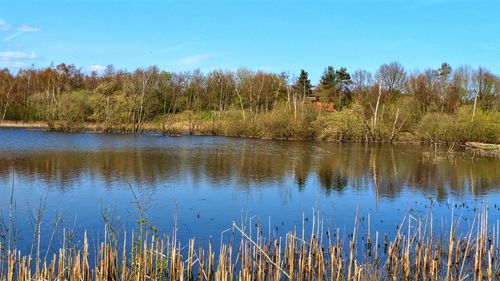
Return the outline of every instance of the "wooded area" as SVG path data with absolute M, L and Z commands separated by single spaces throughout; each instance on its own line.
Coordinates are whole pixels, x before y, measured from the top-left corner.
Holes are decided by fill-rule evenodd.
M 215 70 L 205 74 L 198 70 L 178 73 L 163 71 L 156 67 L 140 68 L 132 72 L 117 70 L 109 65 L 103 73 L 86 73 L 74 65 L 62 64 L 41 69 L 21 69 L 15 74 L 6 69 L 0 70 L 0 121 L 46 122 L 51 130 L 77 131 L 85 129 L 89 124 L 104 132 L 140 132 L 146 130 L 156 130 L 166 134 L 177 134 L 183 131 L 195 134 L 227 135 L 287 139 L 319 139 L 343 141 L 415 141 L 461 143 L 472 141 L 500 143 L 500 78 L 481 66 L 475 70 L 465 65 L 454 69 L 446 63 L 435 69 L 409 72 L 398 62 L 381 65 L 374 75 L 364 70 L 357 70 L 351 73 L 345 68 L 326 67 L 318 85 L 312 86 L 306 71 L 301 70 L 298 76 L 287 73 L 272 73 L 242 69 L 235 71 Z M 314 106 L 315 99 L 322 103 L 332 105 L 333 113 Z

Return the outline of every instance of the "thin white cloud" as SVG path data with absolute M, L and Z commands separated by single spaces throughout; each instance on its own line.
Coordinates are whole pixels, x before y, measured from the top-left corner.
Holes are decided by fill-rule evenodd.
M 29 52 L 13 51 L 2 51 L 4 52 L 0 52 L 0 67 L 15 68 L 21 68 L 25 67 L 29 65 L 30 61 L 38 58 L 38 55 L 33 51 Z
M 10 61 L 4 61 L 0 60 L 0 66 L 4 68 L 22 68 L 27 66 L 29 65 L 25 62 L 15 61 L 14 62 Z
M 87 68 L 92 72 L 96 71 L 94 72 L 100 73 L 104 71 L 107 68 L 103 66 L 98 64 L 93 64 L 95 65 L 91 65 Z
M 22 32 L 17 32 L 15 33 L 10 35 L 4 38 L 3 41 L 4 42 L 11 41 L 9 40 L 13 39 L 18 36 L 24 33 Z
M 10 27 L 8 23 L 2 19 L 0 19 L 0 31 L 5 31 L 9 30 Z
M 17 32 L 12 34 L 8 36 L 3 39 L 3 42 L 6 42 L 11 40 L 25 33 L 34 33 L 43 31 L 41 29 L 41 28 L 28 25 L 22 25 L 17 28 Z
M 190 42 L 185 42 L 187 43 L 184 43 L 168 47 L 166 50 L 166 52 L 173 52 L 181 50 L 194 44 Z
M 176 64 L 184 66 L 192 66 L 198 64 L 211 58 L 213 56 L 210 54 L 201 54 L 197 55 L 188 56 L 181 58 L 176 61 Z
M 27 33 L 40 32 L 42 31 L 41 28 L 33 26 L 27 25 L 22 25 L 18 27 L 17 30 L 19 32 Z
M 0 52 L 0 60 L 2 61 L 6 61 L 24 59 L 35 59 L 38 57 L 35 52 L 31 51 L 31 52 L 8 51 L 3 51 L 5 52 Z

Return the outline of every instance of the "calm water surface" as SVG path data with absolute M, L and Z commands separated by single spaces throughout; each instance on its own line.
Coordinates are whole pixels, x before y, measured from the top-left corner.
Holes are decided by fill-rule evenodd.
M 178 234 L 181 239 L 196 237 L 201 241 L 220 240 L 221 232 L 230 227 L 233 221 L 259 221 L 274 233 L 281 234 L 298 226 L 311 224 L 312 209 L 318 208 L 326 225 L 340 228 L 340 232 L 348 234 L 352 228 L 357 208 L 362 218 L 370 213 L 372 226 L 382 233 L 392 234 L 405 215 L 426 216 L 431 206 L 436 219 L 443 225 L 450 221 L 452 208 L 456 216 L 473 218 L 474 208 L 488 201 L 492 223 L 500 217 L 500 160 L 492 158 L 473 157 L 462 153 L 446 154 L 446 149 L 423 145 L 376 145 L 264 140 L 198 136 L 169 137 L 150 135 L 114 135 L 85 133 L 71 134 L 19 129 L 0 129 L 0 206 L 4 219 L 8 216 L 11 187 L 14 191 L 16 222 L 20 248 L 31 244 L 32 224 L 30 213 L 42 204 L 46 205 L 41 235 L 50 236 L 54 219 L 58 214 L 63 218 L 59 228 L 73 229 L 80 240 L 82 231 L 86 229 L 95 237 L 102 232 L 104 223 L 102 213 L 114 214 L 115 224 L 129 230 L 137 227 L 136 197 L 147 206 L 146 218 L 162 232 L 171 232 L 176 217 L 178 224 Z M 366 227 L 366 220 L 361 220 L 362 227 Z

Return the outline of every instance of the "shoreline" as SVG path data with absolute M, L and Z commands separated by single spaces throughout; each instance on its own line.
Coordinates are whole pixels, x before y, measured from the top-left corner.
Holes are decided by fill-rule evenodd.
M 404 144 L 429 144 L 429 142 L 410 140 L 402 140 L 390 142 L 386 141 L 367 142 L 351 141 L 327 140 L 319 138 L 308 139 L 294 138 L 277 138 L 256 136 L 221 134 L 205 134 L 196 132 L 191 134 L 188 130 L 182 130 L 175 134 L 163 134 L 160 129 L 155 129 L 153 123 L 145 123 L 144 129 L 140 133 L 125 132 L 117 130 L 106 132 L 100 129 L 97 124 L 91 123 L 85 123 L 82 130 L 69 131 L 57 130 L 53 130 L 53 132 L 82 133 L 91 133 L 114 134 L 136 134 L 153 133 L 173 137 L 180 137 L 184 135 L 203 136 L 216 136 L 251 139 L 269 140 L 292 141 L 321 141 L 326 142 L 349 143 L 381 143 Z M 12 121 L 4 121 L 0 123 L 0 128 L 36 129 L 50 131 L 50 129 L 47 123 L 40 121 L 34 122 Z M 437 144 L 446 144 L 444 143 L 434 143 Z
M 374 141 L 370 142 L 358 141 L 344 141 L 328 139 L 314 138 L 310 139 L 292 138 L 277 138 L 261 136 L 234 135 L 228 134 L 206 134 L 198 132 L 191 133 L 186 129 L 181 129 L 178 133 L 172 134 L 165 134 L 152 123 L 144 123 L 142 131 L 137 133 L 115 130 L 106 132 L 101 129 L 98 124 L 92 123 L 84 123 L 81 130 L 70 131 L 58 130 L 51 130 L 55 132 L 80 133 L 123 134 L 159 134 L 172 137 L 180 137 L 184 135 L 203 136 L 216 136 L 251 139 L 288 141 L 302 141 L 325 142 L 348 143 L 361 143 L 384 144 L 416 144 L 453 145 L 445 142 L 436 142 L 406 139 L 395 141 Z M 47 123 L 42 121 L 30 122 L 4 120 L 6 121 L 0 122 L 0 128 L 8 128 L 33 129 L 51 131 Z M 467 149 L 474 152 L 482 152 L 483 150 L 476 148 L 471 148 L 465 143 L 457 145 Z M 500 156 L 500 150 L 494 151 L 489 150 L 485 155 L 491 155 Z M 494 145 L 499 146 L 499 144 L 491 144 Z M 181 125 L 180 128 L 185 127 Z
M 32 122 L 14 121 L 4 121 L 0 122 L 0 128 L 17 128 L 36 129 L 47 129 L 49 128 L 46 122 Z

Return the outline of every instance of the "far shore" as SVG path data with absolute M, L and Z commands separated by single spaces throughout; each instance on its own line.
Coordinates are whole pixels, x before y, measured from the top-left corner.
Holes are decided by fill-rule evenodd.
M 41 121 L 30 122 L 20 121 L 13 121 L 7 120 L 0 123 L 0 128 L 19 128 L 30 129 L 51 130 L 47 122 Z M 354 141 L 348 141 L 326 140 L 317 138 L 315 139 L 287 138 L 276 138 L 263 136 L 241 135 L 219 134 L 214 134 L 218 136 L 259 139 L 266 140 L 278 140 L 301 141 L 323 141 L 332 142 L 355 143 Z M 179 122 L 174 125 L 176 129 L 176 133 L 170 134 L 164 134 L 170 136 L 193 135 L 200 136 L 215 136 L 212 134 L 197 132 L 191 133 L 189 130 L 188 125 L 183 122 Z M 79 132 L 89 132 L 104 133 L 100 125 L 96 123 L 90 123 L 86 122 L 80 126 L 79 130 L 70 131 L 58 130 L 52 130 L 55 131 L 60 131 L 76 133 Z M 162 133 L 157 124 L 153 123 L 143 123 L 141 133 Z M 406 138 L 391 142 L 395 144 L 401 144 L 405 143 L 412 144 L 429 143 L 411 138 L 406 139 Z M 133 132 L 122 131 L 117 129 L 105 133 L 116 134 L 133 134 Z M 386 141 L 378 141 L 377 143 L 391 143 Z
M 27 129 L 50 130 L 50 129 L 47 123 L 43 121 L 28 122 L 22 121 L 14 121 L 6 120 L 0 123 L 0 128 L 22 128 Z M 469 142 L 466 144 L 459 145 L 477 154 L 491 156 L 500 156 L 500 149 L 482 149 L 478 147 L 471 147 Z M 311 139 L 302 139 L 294 138 L 282 139 L 256 136 L 234 135 L 217 135 L 219 136 L 245 138 L 250 138 L 268 140 L 278 140 L 301 141 L 306 141 Z M 80 130 L 71 132 L 89 132 L 104 133 L 98 123 L 84 123 Z M 151 123 L 144 123 L 142 127 L 142 133 L 162 133 L 157 124 Z M 402 139 L 390 143 L 397 144 L 431 144 L 431 142 L 419 140 L 412 138 Z M 186 126 L 181 122 L 175 125 L 178 129 L 178 133 L 174 134 L 164 134 L 170 136 L 175 136 L 188 135 L 190 133 Z M 117 130 L 106 133 L 128 134 L 132 134 L 132 132 L 124 132 Z M 196 132 L 190 135 L 202 136 L 207 135 L 214 135 L 212 134 L 205 134 Z M 489 144 L 475 143 L 477 144 L 490 146 L 500 147 L 498 144 Z M 340 142 L 338 141 L 332 140 L 312 139 L 314 141 L 321 141 Z M 450 145 L 445 143 L 434 143 L 439 144 Z M 376 142 L 379 143 L 388 143 L 390 142 Z
M 35 121 L 31 122 L 7 120 L 0 122 L 0 128 L 15 128 L 36 129 L 40 129 L 51 130 L 47 122 L 41 121 Z M 98 123 L 91 123 L 87 122 L 80 125 L 80 129 L 66 132 L 104 132 Z M 157 125 L 153 123 L 144 123 L 142 126 L 142 132 L 160 132 Z M 176 125 L 180 130 L 179 134 L 185 134 L 190 132 L 181 124 Z M 122 132 L 119 130 L 115 130 L 108 133 L 133 133 L 131 132 Z M 53 130 L 56 131 L 64 131 L 62 130 Z
M 0 127 L 3 128 L 23 128 L 42 129 L 48 129 L 48 126 L 46 122 L 34 122 L 14 121 L 3 121 L 1 122 L 0 123 Z

